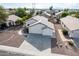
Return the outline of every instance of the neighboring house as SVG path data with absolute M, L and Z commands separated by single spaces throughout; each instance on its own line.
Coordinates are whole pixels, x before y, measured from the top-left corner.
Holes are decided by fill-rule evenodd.
M 26 27 L 28 28 L 28 32 L 31 33 L 35 34 L 39 34 L 52 37 L 53 38 L 55 38 L 55 35 L 54 24 L 53 24 L 50 22 L 49 22 L 47 18 L 42 16 L 35 16 L 33 17 L 26 22 Z
M 64 11 L 59 11 L 61 12 L 55 13 L 55 16 L 59 19 L 61 16 L 63 12 Z
M 67 16 L 61 19 L 59 20 L 61 20 L 61 24 L 63 28 L 67 30 L 70 37 L 75 38 L 79 38 L 79 19 L 71 16 Z
M 52 15 L 50 14 L 45 11 L 41 14 L 44 16 L 48 18 Z
M 14 14 L 16 12 L 15 9 L 9 8 L 10 9 L 5 9 L 6 13 L 9 14 Z
M 52 10 L 46 10 L 47 13 L 54 15 L 55 14 L 55 10 L 54 9 Z
M 7 23 L 6 21 L 7 25 L 8 26 L 12 26 L 17 24 L 15 23 L 18 19 L 22 19 L 21 18 L 15 15 L 9 15 L 7 19 Z

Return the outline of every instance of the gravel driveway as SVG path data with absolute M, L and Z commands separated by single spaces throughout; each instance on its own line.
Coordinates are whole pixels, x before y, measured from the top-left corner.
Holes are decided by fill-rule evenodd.
M 16 32 L 18 31 L 5 31 L 1 33 L 0 34 L 0 45 L 10 46 L 15 47 L 19 47 L 22 43 L 24 41 L 22 37 L 23 36 L 21 36 Z

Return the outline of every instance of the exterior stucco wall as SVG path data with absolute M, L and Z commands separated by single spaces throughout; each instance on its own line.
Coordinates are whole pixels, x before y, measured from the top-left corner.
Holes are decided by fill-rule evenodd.
M 47 36 L 51 36 L 51 37 L 55 38 L 55 32 L 52 31 L 55 31 L 49 28 L 47 28 L 43 30 L 42 34 Z
M 53 38 L 55 38 L 55 31 L 47 27 L 48 28 L 45 28 L 46 26 L 42 24 L 38 24 L 36 25 L 35 25 L 31 27 L 29 27 L 29 33 L 39 34 L 52 37 Z
M 29 27 L 29 33 L 41 34 L 42 34 L 42 28 L 45 26 L 41 24 L 36 24 L 38 25 L 35 25 L 31 27 Z
M 79 38 L 79 30 L 74 30 L 76 31 L 71 31 L 70 35 L 71 35 L 72 38 Z

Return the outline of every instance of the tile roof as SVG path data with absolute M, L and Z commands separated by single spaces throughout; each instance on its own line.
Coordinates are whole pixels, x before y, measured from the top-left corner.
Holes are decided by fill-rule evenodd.
M 79 19 L 71 16 L 67 16 L 65 17 L 61 19 L 60 19 L 65 25 L 69 30 L 78 30 L 79 28 Z
M 19 19 L 21 18 L 15 15 L 9 15 L 7 19 L 8 20 L 13 21 L 17 21 L 15 20 Z

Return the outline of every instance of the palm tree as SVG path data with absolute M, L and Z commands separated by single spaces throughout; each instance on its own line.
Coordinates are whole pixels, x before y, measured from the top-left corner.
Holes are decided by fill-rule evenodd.
M 52 6 L 48 8 L 50 9 L 48 10 L 53 10 L 53 6 Z

